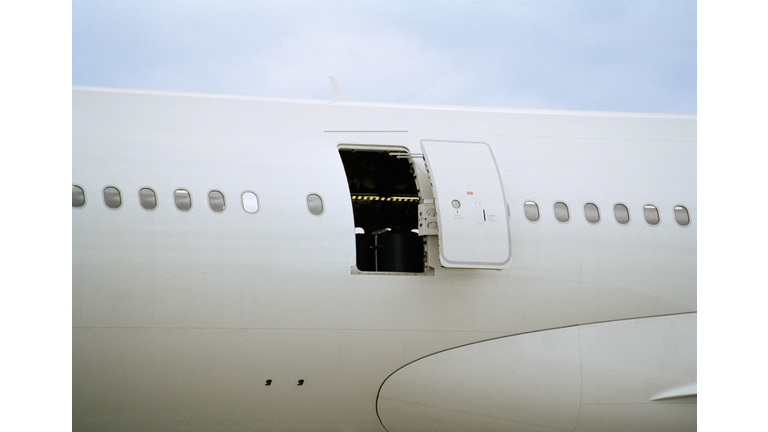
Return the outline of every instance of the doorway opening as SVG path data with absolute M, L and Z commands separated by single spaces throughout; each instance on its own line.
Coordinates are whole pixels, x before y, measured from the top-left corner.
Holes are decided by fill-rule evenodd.
M 339 152 L 344 166 L 348 182 L 354 215 L 357 257 L 356 261 L 357 269 L 362 272 L 390 272 L 423 273 L 425 269 L 425 254 L 424 243 L 418 232 L 418 216 L 419 194 L 416 184 L 413 164 L 408 155 L 407 150 L 401 148 L 383 149 L 340 148 Z

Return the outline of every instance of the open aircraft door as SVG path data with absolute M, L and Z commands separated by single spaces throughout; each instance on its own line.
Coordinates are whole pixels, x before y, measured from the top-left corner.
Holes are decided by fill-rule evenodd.
M 503 186 L 492 150 L 488 144 L 479 142 L 459 142 L 422 140 L 421 145 L 434 194 L 438 225 L 439 256 L 441 264 L 446 267 L 500 269 L 507 267 L 511 258 L 511 241 Z

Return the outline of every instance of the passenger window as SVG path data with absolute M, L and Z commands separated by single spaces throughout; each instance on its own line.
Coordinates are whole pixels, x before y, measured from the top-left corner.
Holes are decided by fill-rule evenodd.
M 592 203 L 587 203 L 584 207 L 585 217 L 588 222 L 592 224 L 597 224 L 600 220 L 599 211 L 597 206 Z
M 674 206 L 674 213 L 676 222 L 681 226 L 686 226 L 690 224 L 690 219 L 688 211 L 686 207 L 682 206 Z
M 311 194 L 307 196 L 307 202 L 308 208 L 310 213 L 314 215 L 320 215 L 323 213 L 324 209 L 322 198 L 316 194 Z
M 121 194 L 119 190 L 115 187 L 104 187 L 103 194 L 104 202 L 107 207 L 111 209 L 116 209 L 120 208 L 122 203 Z
M 247 191 L 242 194 L 242 204 L 245 211 L 249 213 L 256 213 L 259 209 L 259 205 L 258 198 L 256 194 L 250 191 Z M 321 206 L 320 213 L 322 213 L 322 201 L 320 205 Z
M 174 193 L 174 201 L 176 206 L 178 210 L 183 211 L 189 211 L 192 205 L 190 193 L 186 190 L 182 189 L 177 189 Z
M 147 210 L 154 210 L 157 206 L 157 201 L 155 192 L 149 188 L 143 188 L 139 190 L 139 198 L 141 207 Z
M 644 205 L 644 211 L 645 219 L 648 224 L 653 226 L 658 225 L 660 221 L 658 209 L 653 205 Z
M 78 186 L 72 185 L 72 206 L 78 208 L 82 208 L 85 204 L 85 194 L 82 188 Z
M 556 219 L 560 222 L 564 223 L 569 221 L 569 212 L 568 208 L 566 204 L 562 202 L 557 202 L 554 206 L 554 210 Z
M 533 222 L 538 221 L 540 216 L 538 207 L 536 203 L 532 201 L 526 201 L 524 204 L 525 215 L 528 220 Z
M 628 209 L 625 205 L 621 204 L 616 204 L 614 207 L 614 211 L 615 217 L 617 222 L 621 224 L 627 224 L 629 221 L 629 214 Z
M 213 190 L 208 193 L 209 207 L 215 212 L 223 212 L 225 209 L 225 198 L 222 192 L 215 190 Z

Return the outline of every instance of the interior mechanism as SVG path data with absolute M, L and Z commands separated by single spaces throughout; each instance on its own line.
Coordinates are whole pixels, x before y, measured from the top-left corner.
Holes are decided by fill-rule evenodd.
M 423 239 L 418 234 L 418 221 L 419 194 L 416 185 L 412 162 L 407 158 L 399 158 L 390 154 L 394 150 L 378 150 L 340 149 L 340 153 L 347 177 L 351 197 L 355 223 L 357 254 L 357 267 L 359 271 L 388 272 L 425 272 Z

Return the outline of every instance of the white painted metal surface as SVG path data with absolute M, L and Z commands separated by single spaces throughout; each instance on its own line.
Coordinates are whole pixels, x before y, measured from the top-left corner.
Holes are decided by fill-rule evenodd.
M 421 145 L 429 171 L 436 202 L 440 247 L 440 261 L 446 267 L 483 268 L 502 269 L 508 264 L 511 256 L 506 204 L 497 165 L 490 147 L 485 143 L 475 143 L 421 140 Z
M 663 393 L 667 395 L 675 394 L 677 398 L 650 396 L 671 382 L 684 383 L 696 380 L 696 313 L 575 326 L 518 335 L 473 344 L 437 353 L 405 366 L 386 379 L 379 393 L 378 414 L 387 430 L 496 431 L 516 430 L 539 431 L 564 430 L 585 432 L 599 430 L 643 431 L 653 427 L 657 430 L 687 430 L 696 424 L 696 393 L 685 383 Z M 667 358 L 662 369 L 658 363 L 659 358 Z M 548 410 L 539 409 L 547 404 Z
M 696 120 L 695 116 L 420 106 L 329 101 L 303 101 L 75 87 L 73 94 L 72 322 L 73 352 L 73 430 L 280 430 L 395 431 L 426 423 L 430 415 L 413 413 L 412 423 L 389 426 L 377 414 L 377 394 L 388 376 L 414 361 L 445 350 L 501 337 L 522 341 L 526 334 L 549 334 L 581 349 L 582 394 L 592 405 L 581 404 L 576 430 L 615 429 L 642 414 L 648 421 L 635 423 L 635 430 L 696 430 L 695 418 L 666 402 L 650 402 L 655 394 L 696 380 L 695 358 L 695 334 L 688 325 L 665 327 L 666 337 L 657 340 L 658 328 L 640 323 L 696 312 Z M 348 146 L 400 148 L 419 154 L 421 140 L 486 143 L 492 147 L 509 212 L 509 258 L 507 268 L 497 271 L 442 267 L 439 257 L 439 236 L 425 235 L 429 273 L 418 277 L 386 274 L 350 274 L 355 262 L 355 225 L 349 190 L 338 148 Z M 521 350 L 516 363 L 507 363 L 532 385 L 525 402 L 527 419 L 543 419 L 557 427 L 572 423 L 572 371 L 564 368 L 561 379 L 549 381 L 546 362 L 528 361 Z M 484 405 L 460 395 L 481 390 L 461 383 L 492 382 L 503 362 L 501 357 L 471 356 L 463 360 L 465 369 L 423 369 L 424 377 L 456 376 L 454 392 L 445 393 L 445 403 L 462 411 L 496 412 L 495 403 L 518 401 L 522 395 L 497 386 L 482 388 Z M 434 197 L 422 159 L 413 159 L 414 175 L 424 201 Z M 639 338 L 666 347 L 628 356 L 634 348 L 622 342 Z M 173 203 L 175 190 L 188 190 L 192 208 L 180 212 Z M 660 223 L 654 227 L 644 222 L 643 209 L 649 203 L 659 208 Z M 113 210 L 103 198 L 106 186 L 119 189 L 122 204 Z M 140 190 L 148 187 L 157 193 L 155 209 L 142 208 Z M 582 208 L 593 202 L 601 212 L 601 222 L 588 224 Z M 614 221 L 612 209 L 617 202 L 628 206 L 629 224 Z M 251 213 L 239 202 L 246 191 L 258 196 L 258 211 Z M 220 190 L 226 204 L 222 212 L 209 207 L 208 193 Z M 556 201 L 569 205 L 570 220 L 559 223 L 553 214 Z M 537 202 L 541 218 L 533 223 L 525 217 L 524 202 Z M 322 214 L 311 214 L 306 199 L 313 193 L 323 200 Z M 691 223 L 682 227 L 675 222 L 674 207 L 687 208 Z M 532 350 L 541 360 L 562 350 L 549 350 L 543 339 Z M 614 379 L 641 370 L 641 380 Z M 580 342 L 573 342 L 569 332 L 566 328 L 579 328 Z M 610 328 L 610 344 L 601 345 L 604 329 Z M 621 404 L 642 395 L 645 404 Z M 485 422 L 468 423 L 467 430 L 481 429 Z M 513 423 L 505 430 L 528 430 Z M 535 383 L 549 382 L 540 392 Z

